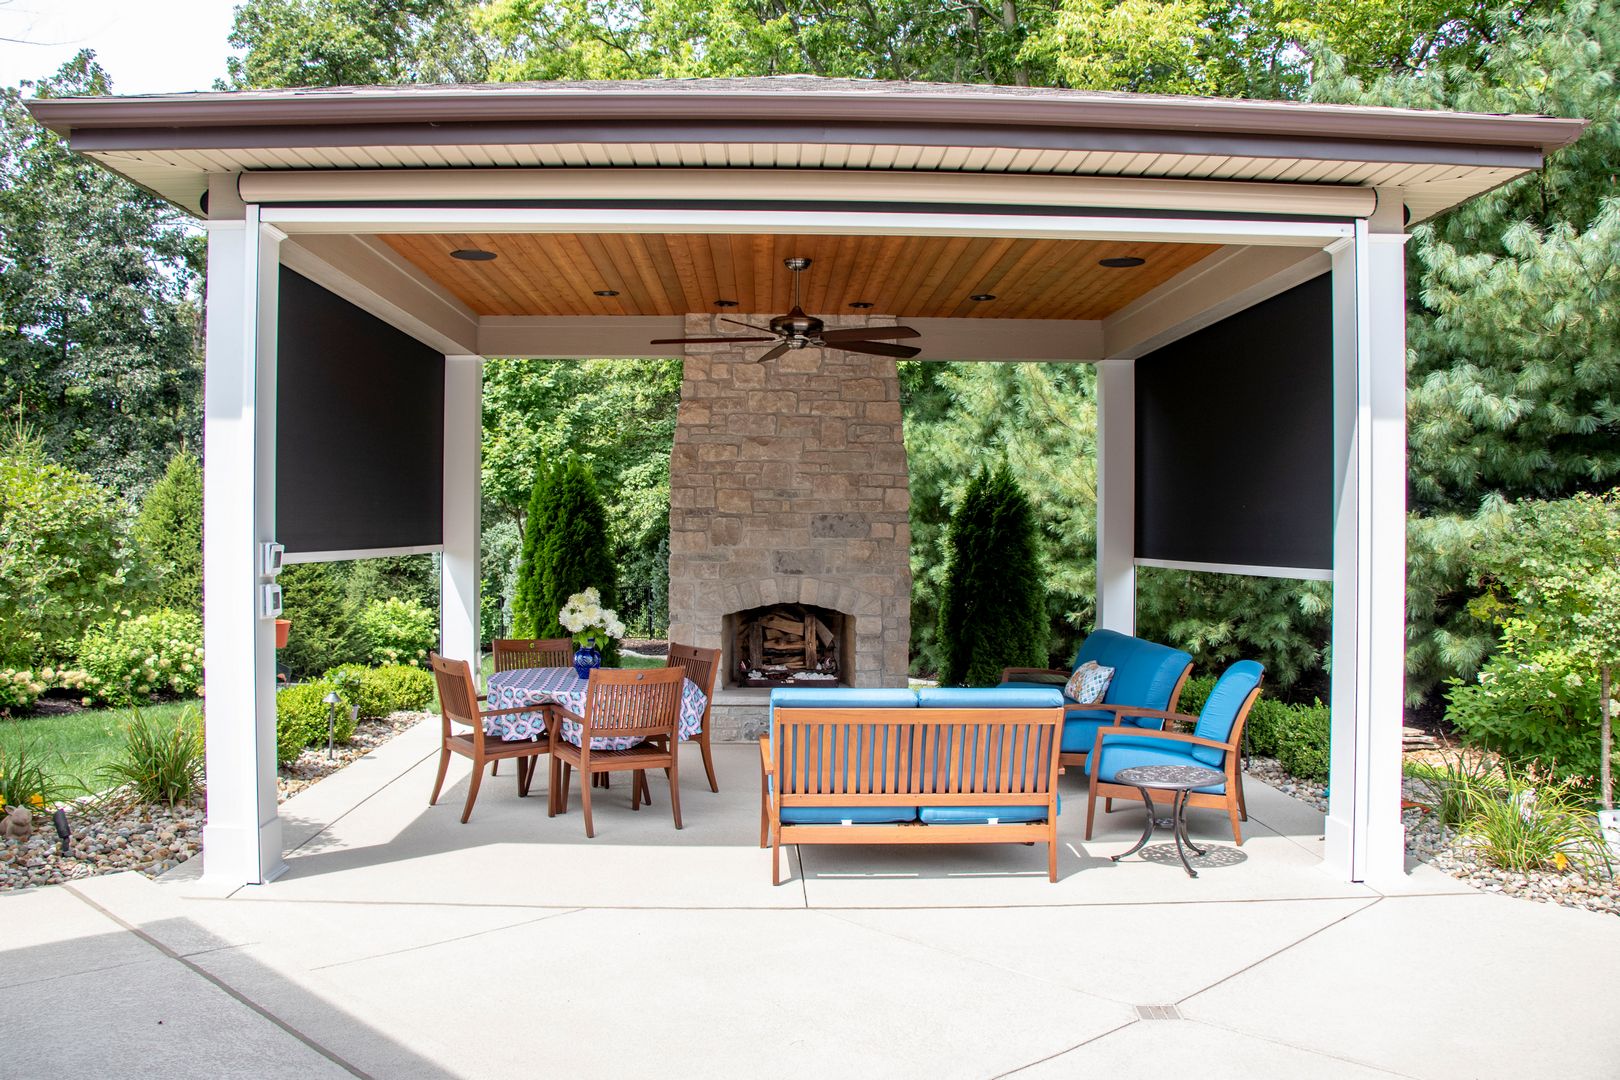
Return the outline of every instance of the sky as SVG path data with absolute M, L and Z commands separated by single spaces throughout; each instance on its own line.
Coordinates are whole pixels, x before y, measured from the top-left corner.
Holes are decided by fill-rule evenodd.
M 0 86 L 49 75 L 82 48 L 92 49 L 111 78 L 114 93 L 139 94 L 211 89 L 214 78 L 223 77 L 234 4 L 241 0 L 0 0 Z

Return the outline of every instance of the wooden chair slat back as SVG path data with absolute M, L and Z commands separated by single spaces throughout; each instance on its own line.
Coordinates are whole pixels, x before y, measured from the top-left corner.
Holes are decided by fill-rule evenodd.
M 1061 709 L 987 710 L 895 710 L 893 716 L 874 720 L 872 712 L 860 710 L 777 709 L 774 742 L 776 770 L 782 796 L 872 795 L 892 802 L 902 796 L 922 802 L 945 803 L 958 796 L 1023 796 L 1025 801 L 1043 801 L 1055 785 Z
M 588 738 L 624 735 L 645 737 L 664 734 L 674 737 L 679 723 L 682 689 L 686 676 L 684 669 L 672 667 L 660 669 L 595 669 L 591 671 L 583 720 L 582 746 Z
M 430 653 L 429 660 L 438 690 L 443 734 L 448 738 L 453 732 L 452 723 L 473 728 L 475 743 L 481 745 L 483 732 L 477 701 L 477 691 L 472 676 L 470 664 L 463 660 L 449 660 L 435 653 Z
M 680 667 L 685 671 L 685 675 L 707 696 L 712 697 L 721 656 L 720 650 L 679 644 L 670 642 L 665 667 L 673 668 Z
M 551 639 L 497 639 L 492 642 L 493 665 L 496 672 L 527 668 L 556 667 L 571 666 L 573 653 L 573 641 L 569 638 Z

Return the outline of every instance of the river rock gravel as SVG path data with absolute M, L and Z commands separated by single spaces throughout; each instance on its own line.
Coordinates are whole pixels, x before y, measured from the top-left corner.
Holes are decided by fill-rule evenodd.
M 35 816 L 35 831 L 26 842 L 7 837 L 0 838 L 0 892 L 70 881 L 89 876 L 133 870 L 155 877 L 201 852 L 204 809 L 201 801 L 175 806 L 130 803 L 125 792 L 117 789 L 58 804 L 66 811 L 71 837 L 65 855 L 48 813 Z M 333 760 L 327 760 L 325 750 L 306 749 L 290 766 L 277 772 L 279 802 L 351 763 L 403 731 L 429 718 L 427 713 L 397 713 L 387 718 L 359 721 L 352 743 L 337 747 Z

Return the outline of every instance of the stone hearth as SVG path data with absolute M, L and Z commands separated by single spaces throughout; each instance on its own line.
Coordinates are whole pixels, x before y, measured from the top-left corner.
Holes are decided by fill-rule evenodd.
M 810 605 L 842 614 L 854 627 L 847 631 L 856 686 L 906 686 L 910 626 L 909 491 L 895 361 L 830 349 L 795 350 L 768 362 L 752 362 L 767 346 L 688 345 L 670 473 L 670 638 L 677 641 L 721 649 L 727 616 L 776 604 Z M 767 690 L 725 688 L 717 694 L 713 714 L 716 739 L 752 738 L 765 725 Z M 747 332 L 705 314 L 686 318 L 688 337 Z M 893 323 L 892 319 L 830 318 L 828 328 Z M 770 315 L 737 315 L 739 319 L 761 325 Z

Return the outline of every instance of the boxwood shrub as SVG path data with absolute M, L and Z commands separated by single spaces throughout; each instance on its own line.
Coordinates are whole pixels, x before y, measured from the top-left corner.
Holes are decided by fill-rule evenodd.
M 334 684 L 348 705 L 358 706 L 361 717 L 374 718 L 385 717 L 396 711 L 417 711 L 426 707 L 433 695 L 433 679 L 427 671 L 406 665 L 392 665 L 376 668 L 350 664 L 330 669 L 322 675 L 322 680 Z
M 339 687 L 333 682 L 322 680 L 298 684 L 281 689 L 277 694 L 277 763 L 284 766 L 296 759 L 300 751 L 307 746 L 323 746 L 326 741 L 330 706 L 323 699 Z M 348 705 L 340 701 L 336 709 L 335 740 L 341 744 L 353 738 L 355 725 Z

